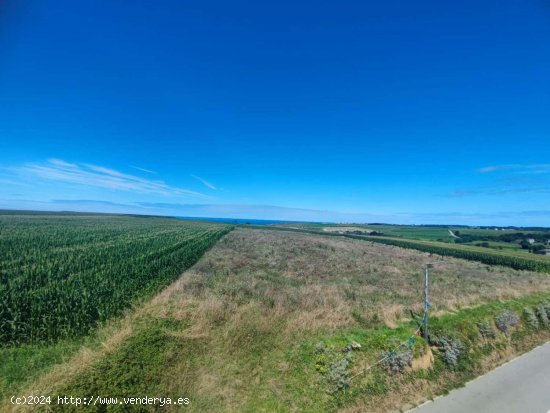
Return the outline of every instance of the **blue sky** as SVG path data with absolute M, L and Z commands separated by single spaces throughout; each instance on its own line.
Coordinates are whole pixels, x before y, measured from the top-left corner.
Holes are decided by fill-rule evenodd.
M 0 208 L 97 211 L 301 220 L 518 225 L 550 225 L 550 5 L 543 0 L 437 2 L 303 1 L 299 2 L 133 1 L 35 1 L 3 3 L 0 7 Z

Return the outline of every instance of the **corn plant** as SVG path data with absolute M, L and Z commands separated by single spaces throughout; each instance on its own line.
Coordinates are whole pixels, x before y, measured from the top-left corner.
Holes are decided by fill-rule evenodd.
M 4 214 L 0 216 L 0 344 L 51 342 L 60 339 L 86 335 L 100 323 L 119 314 L 138 299 L 153 293 L 172 281 L 198 260 L 207 249 L 233 227 L 227 225 L 163 218 L 97 215 Z

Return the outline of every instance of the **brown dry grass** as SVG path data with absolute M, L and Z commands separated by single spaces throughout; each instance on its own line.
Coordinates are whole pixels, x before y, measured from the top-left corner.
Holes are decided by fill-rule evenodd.
M 196 380 L 193 392 L 195 398 L 213 400 L 226 411 L 243 411 L 253 397 L 261 398 L 261 393 L 285 392 L 284 367 L 278 374 L 283 375 L 260 386 L 261 377 L 270 376 L 288 361 L 280 359 L 275 366 L 263 358 L 245 361 L 241 348 L 252 354 L 255 340 L 270 351 L 288 348 L 300 335 L 322 331 L 328 333 L 359 325 L 394 324 L 408 315 L 407 309 L 421 310 L 423 266 L 428 261 L 439 261 L 432 273 L 432 303 L 435 311 L 443 312 L 477 304 L 492 299 L 507 299 L 550 290 L 550 278 L 541 274 L 496 267 L 450 258 L 439 258 L 415 251 L 361 241 L 286 232 L 238 229 L 227 236 L 196 265 L 155 299 L 150 307 L 152 316 L 164 316 L 191 320 L 184 334 L 191 338 L 203 337 L 209 348 L 207 364 L 194 373 Z M 421 402 L 416 399 L 419 389 L 417 384 L 402 384 L 399 396 L 369 401 L 368 406 L 359 401 L 348 411 L 382 411 L 405 401 Z M 440 384 L 427 382 L 420 388 L 420 394 L 430 394 L 440 390 Z M 178 376 L 185 373 L 185 366 L 175 366 L 172 375 Z M 179 389 L 174 381 L 172 389 Z M 257 389 L 250 394 L 249 388 Z
M 287 333 L 310 331 L 321 328 L 336 329 L 355 325 L 382 322 L 390 326 L 407 316 L 409 310 L 421 311 L 423 297 L 422 280 L 424 263 L 438 261 L 431 275 L 431 296 L 433 309 L 435 313 L 471 306 L 493 299 L 509 299 L 550 290 L 550 277 L 536 273 L 486 265 L 453 258 L 442 258 L 419 252 L 357 240 L 275 231 L 238 229 L 227 236 L 192 269 L 157 298 L 172 304 L 186 302 L 185 306 L 175 306 L 175 312 L 186 316 L 186 308 L 193 308 L 194 325 L 202 332 L 225 320 L 228 312 L 236 312 L 243 303 L 258 302 L 268 318 L 284 319 Z

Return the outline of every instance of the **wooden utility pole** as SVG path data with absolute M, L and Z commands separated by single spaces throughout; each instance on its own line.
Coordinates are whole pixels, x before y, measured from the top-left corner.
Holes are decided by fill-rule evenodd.
M 427 263 L 425 269 L 425 273 L 424 288 L 425 292 L 424 315 L 424 338 L 429 342 L 429 322 L 428 317 L 430 304 L 429 303 L 429 269 L 433 267 L 433 264 Z

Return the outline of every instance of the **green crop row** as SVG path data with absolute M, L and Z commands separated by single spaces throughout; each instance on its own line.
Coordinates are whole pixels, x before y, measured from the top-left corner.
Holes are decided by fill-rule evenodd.
M 162 218 L 97 215 L 90 216 L 26 215 L 0 215 L 0 344 L 10 344 L 48 342 L 87 334 L 99 323 L 119 314 L 138 299 L 151 294 L 172 281 L 193 264 L 222 236 L 233 228 L 227 225 Z

